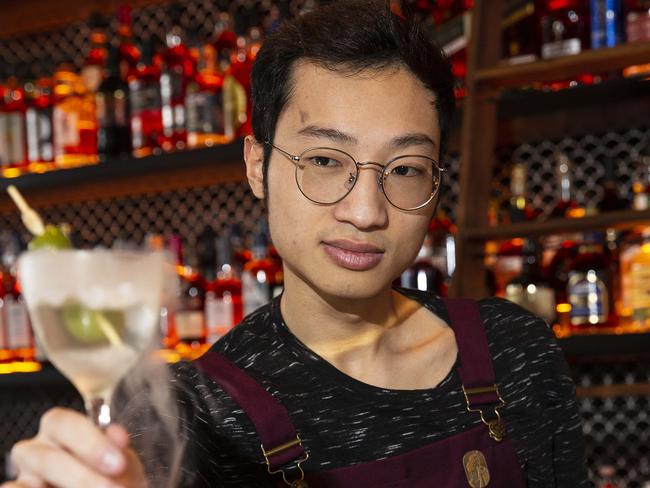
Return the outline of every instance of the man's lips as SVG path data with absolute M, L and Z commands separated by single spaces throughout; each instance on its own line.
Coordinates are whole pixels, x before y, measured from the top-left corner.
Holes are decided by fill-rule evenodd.
M 350 270 L 359 271 L 363 271 L 371 269 L 377 266 L 381 261 L 384 254 L 384 250 L 374 244 L 347 240 L 331 240 L 329 241 L 323 241 L 323 247 L 327 255 L 339 266 Z

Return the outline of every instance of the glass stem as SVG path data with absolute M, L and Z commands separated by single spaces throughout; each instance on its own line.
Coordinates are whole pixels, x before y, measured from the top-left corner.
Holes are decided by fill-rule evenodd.
M 111 422 L 111 411 L 109 403 L 104 399 L 100 397 L 94 397 L 85 401 L 85 406 L 87 414 L 95 424 L 102 429 L 106 429 Z

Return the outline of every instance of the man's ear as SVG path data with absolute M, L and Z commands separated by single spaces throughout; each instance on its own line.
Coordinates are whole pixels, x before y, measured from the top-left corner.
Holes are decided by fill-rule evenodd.
M 264 150 L 263 144 L 259 143 L 254 137 L 249 135 L 244 139 L 244 158 L 246 166 L 246 173 L 249 184 L 255 196 L 260 199 L 264 199 L 264 177 L 263 172 Z

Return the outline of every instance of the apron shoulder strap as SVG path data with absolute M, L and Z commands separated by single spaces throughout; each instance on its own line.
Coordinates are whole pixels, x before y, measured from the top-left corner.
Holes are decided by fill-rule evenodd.
M 286 408 L 249 375 L 221 354 L 213 351 L 208 351 L 198 359 L 194 363 L 201 371 L 213 380 L 238 404 L 251 420 L 261 441 L 262 453 L 270 473 L 283 472 L 279 468 L 293 461 L 298 461 L 298 466 L 307 459 L 307 454 Z
M 451 325 L 456 337 L 460 361 L 459 374 L 469 409 L 479 405 L 499 404 L 503 403 L 498 391 L 490 352 L 483 322 L 481 318 L 478 305 L 475 300 L 462 298 L 452 299 L 444 299 L 451 321 Z

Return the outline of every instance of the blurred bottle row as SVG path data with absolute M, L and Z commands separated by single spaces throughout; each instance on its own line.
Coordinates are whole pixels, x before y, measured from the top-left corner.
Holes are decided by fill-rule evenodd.
M 486 242 L 486 286 L 489 295 L 504 297 L 523 306 L 555 326 L 558 336 L 606 331 L 611 332 L 650 331 L 650 225 L 641 223 L 628 231 L 611 228 L 600 231 L 573 232 L 536 238 L 518 238 Z M 597 206 L 587 207 L 577 199 L 572 180 L 574 172 L 570 159 L 563 153 L 556 154 L 557 187 L 561 192 L 547 215 L 555 219 L 577 219 L 595 214 L 629 209 L 642 211 L 650 209 L 650 151 L 636 158 L 644 171 L 636 171 L 644 176 L 633 182 L 633 201 L 622 198 L 614 161 L 605 161 L 605 177 L 599 183 L 604 191 Z M 414 266 L 401 277 L 401 285 L 445 295 L 455 267 L 454 254 L 454 225 L 440 214 L 434 221 Z M 492 225 L 513 222 L 540 221 L 540 212 L 532 207 L 526 188 L 527 176 L 525 164 L 514 164 L 511 176 L 511 195 L 507 212 L 498 213 L 494 204 L 488 217 Z
M 179 234 L 171 234 L 165 238 L 160 235 L 148 235 L 144 245 L 146 249 L 166 251 L 170 262 L 175 266 L 174 283 L 169 283 L 166 289 L 175 291 L 172 296 L 164 297 L 160 315 L 159 339 L 161 348 L 168 359 L 191 358 L 201 354 L 208 346 L 228 331 L 246 315 L 263 305 L 282 291 L 283 279 L 281 261 L 269 242 L 266 227 L 261 227 L 253 234 L 251 247 L 247 249 L 239 226 L 233 225 L 218 235 L 209 226 L 204 229 L 193 246 L 189 246 Z M 24 248 L 24 244 L 16 233 L 7 233 L 2 236 L 2 285 L 0 289 L 0 367 L 0 371 L 26 371 L 37 361 L 44 359 L 32 330 L 28 314 L 21 294 L 19 277 L 15 274 L 17 258 Z M 126 249 L 140 247 L 127 241 L 116 240 L 113 247 Z M 76 240 L 73 232 L 72 241 Z
M 185 7 L 173 3 L 167 10 L 171 27 L 163 40 L 153 37 L 147 40 L 135 39 L 132 33 L 130 7 L 121 7 L 118 12 L 117 36 L 109 40 L 108 20 L 97 13 L 90 20 L 91 34 L 83 68 L 76 73 L 72 60 L 57 65 L 34 65 L 0 66 L 0 163 L 4 176 L 16 176 L 27 171 L 42 172 L 50 169 L 88 164 L 130 156 L 140 157 L 170 151 L 227 143 L 250 132 L 250 72 L 252 62 L 260 46 L 263 28 L 251 24 L 252 18 L 239 19 L 239 34 L 234 31 L 233 20 L 228 12 L 222 12 L 216 23 L 213 36 L 205 41 L 187 35 L 180 26 Z M 265 19 L 264 25 L 273 29 L 280 20 L 275 17 Z
M 501 58 L 511 64 L 528 62 L 578 54 L 587 50 L 611 47 L 627 42 L 650 41 L 650 0 L 505 0 L 501 28 Z M 423 18 L 433 36 L 437 39 L 451 60 L 454 73 L 458 81 L 458 97 L 464 97 L 464 82 L 467 70 L 467 49 L 473 4 L 473 0 L 446 0 L 442 1 L 420 1 L 408 2 Z M 579 85 L 596 83 L 612 76 L 629 76 L 646 75 L 650 73 L 650 64 L 629 66 L 621 73 L 583 73 L 571 79 L 563 79 L 538 84 L 537 88 L 557 90 Z
M 196 39 L 195 28 L 188 34 L 180 27 L 185 8 L 180 4 L 172 4 L 165 10 L 171 27 L 163 38 L 136 39 L 133 34 L 130 9 L 122 6 L 117 13 L 117 34 L 109 40 L 109 20 L 95 13 L 89 21 L 91 33 L 82 69 L 76 73 L 73 60 L 59 64 L 0 66 L 0 167 L 5 176 L 16 176 L 26 171 L 41 172 L 56 168 L 87 164 L 128 156 L 140 157 L 163 152 L 226 143 L 250 132 L 250 70 L 265 33 L 275 29 L 285 15 L 296 14 L 311 7 L 314 2 L 238 2 L 228 11 L 221 12 L 210 39 Z M 650 39 L 650 0 L 507 0 L 502 25 L 503 57 L 514 62 L 576 54 L 590 48 L 594 49 Z M 392 2 L 397 12 L 408 8 L 418 15 L 450 56 L 455 74 L 459 80 L 458 93 L 461 98 L 466 70 L 468 28 L 473 2 L 469 0 L 405 0 Z M 545 85 L 555 89 L 595 81 L 612 73 L 585 73 L 576 79 L 561 80 Z M 648 65 L 626 69 L 627 76 L 647 72 Z

